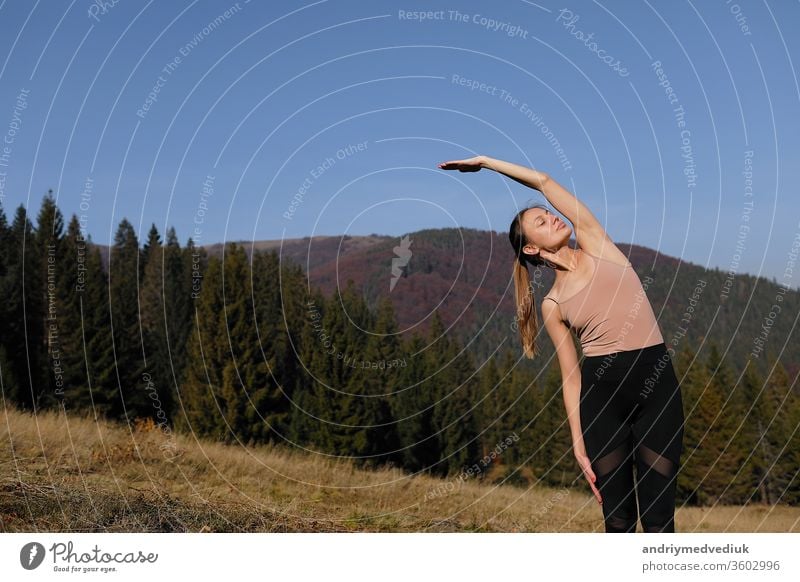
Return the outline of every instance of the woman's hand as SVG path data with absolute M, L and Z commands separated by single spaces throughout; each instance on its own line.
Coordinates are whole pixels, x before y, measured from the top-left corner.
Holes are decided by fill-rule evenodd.
M 468 159 L 443 162 L 438 165 L 439 168 L 446 170 L 453 170 L 457 169 L 462 172 L 472 172 L 479 171 L 483 166 L 484 156 L 478 156 Z
M 602 498 L 599 491 L 595 485 L 596 477 L 591 467 L 591 463 L 587 455 L 576 451 L 575 456 L 599 504 L 602 504 Z

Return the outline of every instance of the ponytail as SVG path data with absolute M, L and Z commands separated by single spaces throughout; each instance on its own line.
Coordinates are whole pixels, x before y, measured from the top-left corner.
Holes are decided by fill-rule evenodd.
M 530 360 L 539 354 L 536 338 L 538 331 L 538 320 L 534 303 L 534 296 L 530 281 L 529 272 L 523 258 L 515 259 L 513 272 L 516 306 L 516 322 L 524 354 Z
M 545 209 L 549 209 L 543 204 L 534 204 L 519 211 L 512 220 L 509 231 L 509 239 L 515 254 L 513 272 L 516 306 L 516 316 L 514 325 L 518 330 L 524 354 L 527 358 L 532 359 L 539 355 L 539 349 L 536 342 L 539 326 L 535 307 L 533 290 L 527 264 L 529 263 L 538 266 L 546 263 L 539 255 L 528 255 L 523 252 L 523 248 L 527 243 L 521 224 L 521 217 L 528 210 L 535 207 Z

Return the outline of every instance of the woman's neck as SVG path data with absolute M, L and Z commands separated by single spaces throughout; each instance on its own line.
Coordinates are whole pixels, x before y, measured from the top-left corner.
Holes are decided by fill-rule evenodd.
M 578 268 L 580 249 L 572 249 L 566 245 L 549 258 L 549 261 L 555 265 L 553 268 L 557 279 L 575 271 Z

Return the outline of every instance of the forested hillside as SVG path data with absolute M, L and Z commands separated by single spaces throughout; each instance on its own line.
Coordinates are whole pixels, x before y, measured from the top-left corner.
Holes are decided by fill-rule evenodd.
M 120 221 L 106 263 L 75 215 L 66 224 L 51 195 L 43 201 L 34 225 L 21 205 L 10 222 L 0 210 L 0 283 L 3 292 L 0 373 L 4 403 L 28 411 L 61 408 L 127 423 L 150 418 L 164 435 L 166 448 L 174 431 L 232 444 L 272 444 L 351 459 L 363 467 L 387 466 L 444 477 L 462 474 L 472 466 L 475 479 L 491 472 L 511 483 L 570 487 L 583 484 L 570 448 L 556 361 L 546 354 L 535 361 L 522 359 L 513 327 L 510 250 L 491 232 L 465 231 L 457 253 L 452 230 L 411 233 L 413 254 L 391 292 L 389 284 L 396 241 L 374 237 L 341 256 L 326 248 L 327 258 L 306 272 L 302 262 L 279 256 L 274 248 L 249 253 L 246 245 L 232 243 L 212 254 L 188 241 L 182 247 L 173 228 L 164 239 L 153 225 L 142 243 L 127 219 Z M 775 321 L 762 354 L 748 359 L 777 287 L 747 276 L 736 277 L 727 299 L 719 301 L 724 277 L 638 247 L 630 256 L 646 287 L 668 344 L 676 348 L 674 363 L 682 384 L 687 421 L 685 467 L 680 476 L 680 501 L 690 504 L 800 503 L 800 406 L 796 389 L 796 345 L 785 346 L 793 323 L 787 315 Z M 784 313 L 797 313 L 796 291 L 782 299 Z M 545 272 L 539 298 L 550 286 Z

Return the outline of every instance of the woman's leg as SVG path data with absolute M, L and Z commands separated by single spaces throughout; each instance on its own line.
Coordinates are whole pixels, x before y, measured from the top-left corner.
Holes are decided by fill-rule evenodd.
M 606 533 L 636 532 L 637 510 L 633 471 L 634 466 L 631 425 L 631 409 L 619 391 L 620 377 L 609 372 L 599 380 L 593 373 L 598 358 L 587 358 L 582 369 L 582 381 L 580 407 L 581 425 L 584 443 L 596 477 L 596 485 L 602 497 L 602 508 Z
M 650 533 L 662 532 L 671 533 L 675 532 L 674 517 L 677 477 L 683 445 L 683 435 L 684 415 L 680 387 L 671 360 L 667 358 L 649 362 L 641 370 L 647 374 L 640 377 L 640 385 L 644 387 L 640 400 L 640 407 L 632 428 L 636 445 L 635 450 L 637 474 L 637 491 L 643 531 Z
M 636 532 L 637 516 L 637 509 L 633 475 L 633 460 L 630 439 L 625 442 L 609 453 L 592 462 L 592 466 L 597 478 L 596 484 L 603 500 L 602 507 L 606 533 L 632 533 Z
M 641 512 L 641 520 L 644 533 L 675 533 L 674 516 L 678 464 L 670 460 L 649 448 L 640 444 L 636 449 L 637 479 L 637 487 Z

